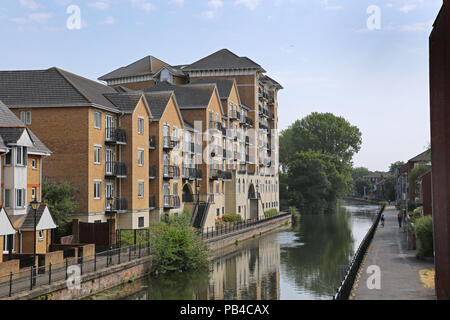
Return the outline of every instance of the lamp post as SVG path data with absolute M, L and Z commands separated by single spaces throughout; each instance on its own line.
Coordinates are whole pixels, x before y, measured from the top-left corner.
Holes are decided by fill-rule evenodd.
M 40 204 L 35 198 L 31 203 L 30 201 L 30 205 L 34 211 L 34 241 L 33 260 L 33 286 L 37 285 L 36 284 L 36 240 L 37 234 L 36 236 L 37 220 L 37 209 L 39 208 Z
M 114 212 L 113 208 L 114 210 L 114 198 L 110 197 L 107 200 L 108 206 L 107 210 L 112 214 Z M 110 247 L 112 244 L 112 237 L 111 230 L 107 231 L 109 232 L 110 236 L 109 235 Z M 117 220 L 117 217 L 116 218 Z

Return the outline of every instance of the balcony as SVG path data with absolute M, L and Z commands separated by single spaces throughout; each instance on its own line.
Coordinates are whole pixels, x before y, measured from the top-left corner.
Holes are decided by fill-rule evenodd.
M 200 203 L 208 203 L 213 204 L 215 203 L 214 194 L 196 194 L 192 195 L 193 202 L 195 203 L 199 202 Z
M 111 145 L 115 144 L 116 145 L 126 145 L 127 143 L 126 133 L 124 129 L 120 128 L 106 128 L 106 133 L 105 144 Z
M 247 136 L 245 138 L 245 143 L 246 145 L 250 145 L 250 138 L 251 137 Z
M 163 175 L 164 179 L 179 179 L 180 177 L 180 171 L 179 167 L 170 165 L 165 165 Z
M 232 181 L 232 172 L 228 171 L 225 171 L 219 170 L 219 179 L 223 181 Z
M 164 136 L 163 139 L 163 149 L 168 150 L 174 149 L 178 144 L 178 138 L 173 137 L 169 136 Z
M 153 180 L 156 179 L 157 175 L 157 171 L 156 166 L 150 166 L 149 169 L 149 179 Z
M 105 208 L 106 213 L 111 213 L 109 214 L 116 213 L 119 211 L 124 211 L 128 209 L 127 202 L 128 201 L 124 198 L 110 198 L 106 200 L 106 210 Z M 115 201 L 114 202 L 113 207 L 110 206 L 109 202 L 111 199 Z
M 106 162 L 106 167 L 105 178 L 108 179 L 115 179 L 115 178 L 119 179 L 123 179 L 127 178 L 127 168 L 125 164 L 121 162 L 114 162 L 108 161 L 110 162 Z
M 247 117 L 245 117 L 245 124 L 250 127 L 253 127 L 254 122 L 253 121 L 251 118 Z
M 156 149 L 156 137 L 154 136 L 150 136 L 149 139 L 149 149 L 154 150 Z
M 164 198 L 164 209 L 168 209 L 179 208 L 181 204 L 179 196 L 167 195 L 165 195 Z

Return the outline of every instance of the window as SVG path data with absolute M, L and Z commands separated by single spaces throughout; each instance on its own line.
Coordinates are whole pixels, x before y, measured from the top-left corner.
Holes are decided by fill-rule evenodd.
M 138 228 L 143 228 L 144 226 L 144 217 L 139 217 L 138 220 Z
M 217 217 L 221 216 L 220 215 L 220 210 L 218 207 L 216 213 L 217 211 Z
M 216 186 L 216 193 L 218 194 L 220 191 L 220 185 L 217 181 Z
M 44 238 L 44 235 L 42 230 L 39 230 L 39 239 L 41 242 Z
M 143 166 L 144 164 L 144 150 L 140 149 L 138 149 L 138 166 Z
M 38 199 L 36 197 L 37 193 L 37 189 L 36 187 L 32 187 L 31 191 L 32 193 L 32 199 L 34 200 Z
M 140 117 L 138 119 L 138 134 L 142 134 L 140 135 L 144 134 L 144 118 Z
M 16 164 L 18 165 L 22 165 L 23 163 L 23 154 L 22 156 L 23 148 L 21 147 L 17 147 L 16 150 Z
M 140 199 L 144 198 L 144 181 L 139 181 L 138 184 L 138 198 Z
M 15 205 L 16 203 L 16 208 L 24 208 L 25 206 L 26 196 L 25 198 L 26 190 L 24 189 L 16 189 L 15 194 L 16 194 L 16 198 Z
M 10 208 L 11 206 L 10 200 L 11 198 L 11 190 L 9 189 L 5 189 L 5 196 L 4 203 L 6 208 Z
M 94 200 L 100 200 L 101 198 L 101 181 L 94 181 Z
M 95 111 L 94 114 L 94 128 L 99 129 L 101 129 L 101 113 L 97 111 Z
M 37 159 L 32 159 L 32 169 L 37 169 Z
M 9 253 L 9 252 L 11 248 L 11 252 L 14 252 L 15 250 L 15 235 L 7 235 L 9 236 L 5 236 L 4 240 L 3 253 Z
M 31 125 L 31 111 L 21 111 L 20 114 L 20 119 L 23 123 L 27 125 Z
M 173 194 L 174 196 L 178 196 L 178 182 L 173 182 Z
M 7 153 L 5 157 L 5 165 L 11 165 L 12 163 L 12 151 L 11 151 Z
M 101 156 L 102 150 L 101 146 L 94 146 L 94 164 L 101 164 Z

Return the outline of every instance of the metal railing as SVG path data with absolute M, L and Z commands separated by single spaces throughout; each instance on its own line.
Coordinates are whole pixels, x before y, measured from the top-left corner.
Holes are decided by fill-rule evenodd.
M 113 249 L 85 257 L 76 257 L 66 258 L 60 263 L 46 265 L 38 267 L 30 267 L 25 270 L 0 277 L 0 298 L 4 298 L 11 297 L 16 294 L 32 290 L 39 287 L 66 280 L 66 282 L 73 273 L 72 266 L 77 266 L 79 271 L 80 276 L 89 273 L 100 271 L 115 265 L 119 265 L 148 256 L 152 255 L 150 241 L 137 244 L 129 247 Z
M 334 300 L 348 300 L 361 265 L 368 248 L 369 247 L 374 236 L 380 221 L 382 213 L 384 212 L 385 206 L 384 204 L 377 216 L 374 223 L 362 241 L 356 253 L 353 258 L 351 263 L 346 272 L 345 278 L 341 283 L 333 299 Z
M 232 233 L 236 231 L 247 229 L 270 221 L 275 220 L 286 217 L 292 214 L 283 212 L 275 216 L 267 218 L 260 217 L 237 223 L 229 223 L 218 226 L 203 228 L 201 234 L 202 240 L 209 239 L 213 239 L 213 238 L 225 235 Z

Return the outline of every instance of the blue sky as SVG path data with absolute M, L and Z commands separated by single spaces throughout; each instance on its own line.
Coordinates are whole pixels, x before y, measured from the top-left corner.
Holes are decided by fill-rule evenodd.
M 148 0 L 10 0 L 0 2 L 0 27 L 2 31 L 0 46 L 0 70 L 29 69 L 43 69 L 56 66 L 92 79 L 148 55 L 153 55 L 171 64 L 190 63 L 222 48 L 227 48 L 239 55 L 249 57 L 263 66 L 285 89 L 279 93 L 279 125 L 281 129 L 314 111 L 329 112 L 342 116 L 361 129 L 363 136 L 363 147 L 355 159 L 355 165 L 367 167 L 372 170 L 387 170 L 390 163 L 400 160 L 405 161 L 423 151 L 430 141 L 428 67 L 428 39 L 433 23 L 443 0 Z M 69 5 L 79 5 L 82 23 L 81 29 L 69 30 L 65 24 L 70 15 L 66 12 Z M 373 14 L 366 11 L 372 4 L 380 9 L 380 29 L 368 30 L 367 21 Z

